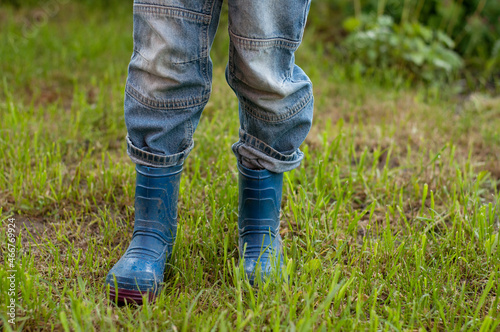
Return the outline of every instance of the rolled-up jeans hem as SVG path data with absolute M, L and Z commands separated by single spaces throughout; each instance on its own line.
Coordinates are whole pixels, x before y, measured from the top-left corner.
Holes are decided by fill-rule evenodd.
M 262 141 L 240 129 L 240 141 L 232 145 L 232 149 L 239 163 L 247 167 L 262 168 L 266 169 L 271 172 L 278 173 L 282 173 L 297 168 L 300 164 L 304 156 L 302 152 L 298 149 L 291 154 L 283 154 L 281 153 Z
M 127 142 L 127 153 L 133 162 L 137 164 L 146 166 L 155 167 L 168 167 L 182 165 L 184 161 L 194 147 L 194 143 L 192 140 L 189 147 L 182 151 L 178 153 L 171 155 L 160 155 L 145 151 L 134 146 L 127 134 L 126 140 Z

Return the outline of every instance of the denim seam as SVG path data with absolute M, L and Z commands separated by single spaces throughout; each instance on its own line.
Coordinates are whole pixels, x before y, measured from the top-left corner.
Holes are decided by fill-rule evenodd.
M 133 5 L 137 13 L 159 14 L 166 15 L 173 17 L 190 20 L 195 22 L 207 24 L 210 22 L 210 16 L 208 15 L 172 6 L 168 6 L 158 5 L 143 3 L 137 3 Z
M 228 75 L 230 76 L 234 76 L 234 43 L 230 38 L 229 43 L 229 50 L 228 61 L 229 73 L 233 75 Z M 229 76 L 228 78 L 230 78 Z
M 199 57 L 194 58 L 184 61 L 171 61 L 170 63 L 177 65 L 189 64 L 190 63 L 195 62 L 208 57 L 208 53 L 206 50 L 202 50 Z M 136 53 L 144 60 L 149 64 L 151 62 L 140 52 L 139 48 L 134 45 L 133 48 L 133 52 Z M 154 30 L 152 26 L 151 26 L 149 22 L 147 22 L 147 23 L 153 31 Z M 162 37 L 158 35 L 161 39 L 163 39 Z
M 209 24 L 211 23 L 213 16 L 213 9 L 215 4 L 215 0 L 205 0 L 205 3 L 203 7 L 203 11 L 207 13 L 210 17 L 210 21 Z
M 261 114 L 263 113 L 256 108 L 250 105 L 250 101 L 244 97 L 240 96 L 240 103 L 244 111 L 251 115 L 255 119 L 264 121 L 270 123 L 276 123 L 281 122 L 287 120 L 297 114 L 306 106 L 307 106 L 312 99 L 313 95 L 312 93 L 309 93 L 300 100 L 291 108 L 285 113 L 280 115 L 274 116 L 266 116 Z
M 193 137 L 194 133 L 192 121 L 193 120 L 189 119 L 185 122 L 187 122 L 186 126 L 187 136 L 186 136 L 188 139 L 185 144 L 183 144 L 180 148 L 181 150 L 185 150 L 190 147 L 192 140 L 193 142 Z
M 160 101 L 151 99 L 142 95 L 142 94 L 129 84 L 127 84 L 125 90 L 126 93 L 128 94 L 140 103 L 146 106 L 158 109 L 181 109 L 193 107 L 202 105 L 206 103 L 209 99 L 210 91 L 203 93 L 201 97 L 197 98 L 192 98 L 180 99 L 169 101 Z
M 134 44 L 133 51 L 133 52 L 139 56 L 145 61 L 146 61 L 149 66 L 150 61 L 142 54 L 138 48 L 137 49 L 135 45 Z
M 200 42 L 202 46 L 202 53 L 209 54 L 209 36 L 210 24 L 214 14 L 210 11 L 209 19 L 207 23 L 201 27 L 201 33 L 199 34 Z M 204 61 L 200 61 L 200 65 L 204 79 L 207 84 L 206 85 L 210 88 L 208 93 L 210 96 L 212 90 L 210 78 L 208 74 L 209 61 L 210 61 L 208 56 L 203 58 Z M 212 7 L 213 10 L 213 5 Z M 212 3 L 213 4 L 213 0 Z
M 276 46 L 292 50 L 296 50 L 300 45 L 300 41 L 296 41 L 278 37 L 274 38 L 259 39 L 255 38 L 251 38 L 240 36 L 236 34 L 229 29 L 228 30 L 230 34 L 234 39 L 235 43 L 251 49 L 258 49 L 264 47 L 271 47 Z
M 307 22 L 307 20 L 309 9 L 311 2 L 311 0 L 307 0 L 309 1 L 306 1 L 303 13 L 302 29 L 301 31 L 300 38 L 302 41 L 304 33 Z
M 280 161 L 292 161 L 296 156 L 295 152 L 290 155 L 285 155 L 279 152 L 267 144 L 255 137 L 245 132 L 244 130 L 240 129 L 240 138 L 241 142 L 237 143 L 236 149 L 245 144 L 246 144 L 262 152 L 271 157 Z
M 180 152 L 169 156 L 161 155 L 156 154 L 142 150 L 133 145 L 133 144 L 127 134 L 126 140 L 127 142 L 127 151 L 130 156 L 136 159 L 150 164 L 156 166 L 165 166 L 176 163 L 183 160 L 193 147 L 193 140 L 187 148 Z

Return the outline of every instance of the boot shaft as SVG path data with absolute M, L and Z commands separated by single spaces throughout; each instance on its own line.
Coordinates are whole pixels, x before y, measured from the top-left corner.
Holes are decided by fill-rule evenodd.
M 140 165 L 136 165 L 137 174 L 136 181 L 135 204 L 135 223 L 134 232 L 139 228 L 148 228 L 163 231 L 168 239 L 173 242 L 176 233 L 177 223 L 177 206 L 180 180 L 182 171 L 182 166 L 178 166 L 166 168 L 154 168 Z M 160 223 L 160 226 L 155 225 Z
M 265 170 L 250 170 L 239 164 L 238 163 L 239 175 L 239 224 L 240 232 L 245 232 L 246 230 L 265 231 L 271 231 L 274 235 L 279 229 L 279 222 L 282 193 L 283 179 L 283 173 L 275 173 Z

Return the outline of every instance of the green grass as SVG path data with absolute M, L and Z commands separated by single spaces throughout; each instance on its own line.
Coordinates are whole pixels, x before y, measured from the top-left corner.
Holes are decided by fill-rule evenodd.
M 289 284 L 263 283 L 254 289 L 242 280 L 237 248 L 237 169 L 230 147 L 238 135 L 237 102 L 224 80 L 227 43 L 225 24 L 221 25 L 213 54 L 215 64 L 213 94 L 195 135 L 195 148 L 186 162 L 180 190 L 178 237 L 166 277 L 164 290 L 155 304 L 119 308 L 106 302 L 105 275 L 126 249 L 133 229 L 134 166 L 126 155 L 124 139 L 123 94 L 127 66 L 132 47 L 130 5 L 103 11 L 66 3 L 44 23 L 31 29 L 29 38 L 22 37 L 27 22 L 41 14 L 35 9 L 0 7 L 0 133 L 0 198 L 2 229 L 0 234 L 4 263 L 0 268 L 0 318 L 7 330 L 245 330 L 494 331 L 500 329 L 500 250 L 499 246 L 500 130 L 500 99 L 477 94 L 461 99 L 443 89 L 412 88 L 395 76 L 393 85 L 379 84 L 377 77 L 364 78 L 332 62 L 308 29 L 296 60 L 305 69 L 315 85 L 316 107 L 314 127 L 302 148 L 306 157 L 301 167 L 286 174 L 282 210 L 282 227 Z M 15 325 L 7 324 L 8 283 L 8 217 L 15 217 L 18 234 L 16 245 L 17 316 Z

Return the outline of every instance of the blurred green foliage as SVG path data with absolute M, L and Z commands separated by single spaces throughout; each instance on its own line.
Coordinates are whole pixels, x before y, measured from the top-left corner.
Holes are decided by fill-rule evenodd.
M 461 81 L 459 89 L 474 90 L 481 88 L 500 91 L 500 1 L 496 0 L 326 0 L 313 1 L 309 18 L 310 23 L 318 42 L 325 44 L 337 61 L 341 61 L 347 66 L 351 65 L 354 77 L 360 73 L 375 73 L 379 76 L 388 77 L 401 76 L 405 78 L 422 78 L 427 82 L 440 83 L 435 81 L 436 77 L 443 78 L 453 81 Z M 374 18 L 389 17 L 394 21 L 389 27 L 373 27 Z M 424 30 L 432 34 L 432 41 L 419 33 Z M 453 51 L 462 58 L 463 67 L 459 62 Z M 388 58 L 383 56 L 392 52 Z M 460 72 L 455 71 L 461 66 Z
M 344 27 L 350 33 L 343 43 L 346 47 L 349 56 L 357 62 L 363 69 L 375 67 L 384 70 L 394 66 L 412 78 L 422 79 L 427 82 L 436 81 L 442 81 L 458 71 L 463 65 L 461 57 L 453 51 L 454 43 L 446 34 L 440 31 L 433 31 L 417 22 L 396 24 L 392 17 L 384 15 L 378 17 L 374 15 L 362 15 L 360 19 L 353 18 L 345 20 Z
M 399 25 L 403 26 L 408 23 L 417 23 L 435 32 L 443 33 L 449 36 L 455 43 L 455 51 L 463 57 L 467 66 L 485 71 L 490 74 L 494 69 L 499 70 L 495 47 L 500 41 L 500 1 L 496 0 L 325 0 L 320 2 L 313 2 L 311 10 L 310 20 L 322 41 L 329 42 L 340 45 L 347 32 L 338 22 L 344 22 L 353 18 L 361 21 L 365 15 L 390 16 Z

